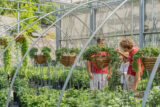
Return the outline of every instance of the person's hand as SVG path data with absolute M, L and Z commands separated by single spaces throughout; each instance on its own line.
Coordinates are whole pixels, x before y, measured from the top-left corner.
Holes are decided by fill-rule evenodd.
M 109 73 L 107 76 L 107 80 L 109 80 L 111 76 Z
M 116 50 L 119 54 L 121 52 L 120 49 L 117 48 Z
M 89 73 L 89 78 L 92 79 L 93 79 L 93 74 L 91 73 Z

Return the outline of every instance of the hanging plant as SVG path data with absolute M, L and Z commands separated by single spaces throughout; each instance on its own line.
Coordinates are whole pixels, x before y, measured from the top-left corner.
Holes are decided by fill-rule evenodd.
M 85 50 L 85 52 L 83 54 L 83 59 L 85 60 L 89 60 L 98 68 L 103 68 L 107 66 L 111 63 L 112 64 L 116 61 L 118 60 L 118 55 L 114 48 L 112 48 L 104 46 L 92 45 L 93 46 L 89 46 L 89 48 Z M 106 52 L 110 55 L 101 55 L 101 52 Z M 95 54 L 97 55 L 92 55 Z
M 12 61 L 11 48 L 11 46 L 4 52 L 3 57 L 4 68 L 7 73 L 10 74 L 10 73 L 9 70 L 10 72 L 10 68 Z M 5 40 L 5 42 L 3 41 L 2 44 L 4 45 L 1 45 L 5 47 L 3 48 L 6 48 L 9 42 L 9 40 L 10 42 L 12 38 L 10 37 L 1 37 L 1 41 L 2 40 Z
M 38 51 L 38 49 L 34 47 L 34 48 L 31 49 L 29 56 L 33 59 L 34 57 L 34 61 L 39 64 L 43 64 L 47 62 L 48 61 L 49 63 L 52 59 L 50 55 L 51 49 L 47 47 L 43 47 L 41 51 L 43 53 L 38 55 L 36 54 Z
M 52 59 L 50 55 L 51 49 L 45 46 L 45 47 L 42 48 L 42 52 L 45 57 L 46 55 L 47 61 L 48 62 L 52 61 Z
M 24 56 L 28 49 L 28 41 L 26 37 L 24 37 L 22 42 L 20 42 L 21 44 L 21 52 L 22 58 Z M 29 66 L 28 65 L 28 55 L 27 55 L 24 60 L 23 63 L 23 67 Z
M 64 47 L 57 49 L 56 52 L 56 61 L 60 61 L 62 65 L 63 64 L 65 66 L 71 66 L 74 62 L 74 61 L 76 57 L 78 53 L 79 55 L 80 50 L 77 48 L 69 48 L 71 49 Z
M 24 35 L 23 34 L 19 35 L 18 39 L 17 37 L 16 39 L 16 42 L 22 42 L 24 39 Z M 15 33 L 14 36 L 15 37 L 18 35 Z
M 134 53 L 132 65 L 134 71 L 138 71 L 137 60 L 140 58 L 141 59 L 144 66 L 147 70 L 152 71 L 154 65 L 157 58 L 160 53 L 160 49 L 155 47 L 149 46 L 150 47 L 146 47 L 142 49 L 138 50 L 138 51 L 135 55 Z M 160 71 L 160 66 L 159 64 L 158 71 Z
M 0 45 L 2 46 L 6 46 L 7 44 L 8 43 L 7 38 L 4 37 L 0 37 Z

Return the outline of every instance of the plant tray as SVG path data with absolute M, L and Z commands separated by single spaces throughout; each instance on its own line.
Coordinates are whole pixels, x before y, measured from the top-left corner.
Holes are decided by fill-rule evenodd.
M 77 55 L 65 55 L 60 58 L 60 63 L 64 65 L 65 66 L 70 66 L 74 63 L 76 56 Z
M 42 64 L 46 63 L 46 56 L 44 55 L 35 55 L 34 60 L 37 64 Z
M 107 67 L 110 63 L 110 58 L 107 56 L 91 56 L 91 61 L 96 67 L 101 69 Z
M 151 72 L 152 72 L 152 70 L 157 59 L 157 57 L 143 57 L 142 62 L 144 66 L 144 68 Z M 158 73 L 160 70 L 160 63 L 159 66 L 157 70 Z
M 22 33 L 16 40 L 16 42 L 22 42 L 24 39 L 24 35 Z M 16 34 L 13 36 L 16 37 L 18 35 Z
M 7 45 L 7 39 L 5 38 L 0 38 L 0 45 L 5 46 Z

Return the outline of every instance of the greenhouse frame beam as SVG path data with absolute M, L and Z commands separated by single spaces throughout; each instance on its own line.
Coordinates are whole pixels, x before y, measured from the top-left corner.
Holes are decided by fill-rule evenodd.
M 144 42 L 144 0 L 139 0 L 139 34 L 140 32 L 139 40 L 139 44 L 140 48 L 143 48 Z
M 38 3 L 28 2 L 21 1 L 13 0 L 7 0 L 11 2 L 16 2 L 29 4 L 37 5 L 38 7 L 38 5 L 41 6 L 54 7 L 52 6 L 56 7 L 54 5 L 50 5 Z M 7 2 L 7 1 L 6 0 L 6 2 Z M 44 3 L 44 2 L 43 1 L 43 3 Z
M 96 26 L 96 9 L 92 7 L 93 5 L 94 4 L 90 4 L 90 30 L 91 28 L 90 33 L 90 37 L 93 33 L 94 30 L 95 32 Z M 92 39 L 91 44 L 95 44 L 92 42 L 94 42 Z
M 104 20 L 93 33 L 92 35 L 84 46 L 81 50 L 79 54 L 76 58 L 74 64 L 73 64 L 69 73 L 66 80 L 61 93 L 60 96 L 57 106 L 58 107 L 60 106 L 60 104 L 62 97 L 67 85 L 73 71 L 76 65 L 84 51 L 91 41 L 96 34 L 108 20 L 113 14 L 115 14 L 118 9 L 125 4 L 128 0 L 124 0 L 121 4 L 116 7 Z M 90 2 L 89 2 L 87 3 L 92 3 Z
M 61 35 L 61 20 L 57 22 L 57 23 L 56 30 L 56 50 L 61 47 L 61 41 L 60 43 Z M 60 17 L 60 16 L 56 14 L 56 19 L 57 21 Z M 59 26 L 59 29 L 57 29 L 58 28 Z
M 57 0 L 44 0 L 47 2 L 53 2 L 62 4 L 71 5 L 76 5 L 76 4 L 71 2 L 69 3 L 70 2 L 65 2 Z

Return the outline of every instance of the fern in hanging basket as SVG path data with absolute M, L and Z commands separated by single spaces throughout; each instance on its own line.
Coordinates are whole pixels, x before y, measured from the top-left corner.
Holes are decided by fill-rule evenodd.
M 17 32 L 16 34 L 15 32 L 14 37 L 16 38 L 16 43 L 17 42 L 22 42 L 24 39 L 25 38 L 23 34 L 19 35 L 19 36 L 17 39 L 16 37 L 18 36 Z
M 7 38 L 3 37 L 0 37 L 0 45 L 2 46 L 6 46 L 8 42 Z
M 56 61 L 61 61 L 59 62 L 65 66 L 71 66 L 74 62 L 74 61 L 76 57 L 78 53 L 79 55 L 80 50 L 77 48 L 69 48 L 63 47 L 56 50 Z
M 103 68 L 107 67 L 110 63 L 113 64 L 117 59 L 118 61 L 118 55 L 114 48 L 103 46 L 102 46 L 95 45 L 91 46 L 86 50 L 85 51 L 83 54 L 83 59 L 85 60 L 89 60 L 98 68 Z M 101 52 L 106 52 L 110 55 L 101 55 Z M 98 55 L 95 55 L 96 54 Z
M 35 48 L 32 48 L 29 54 L 29 56 L 33 59 L 34 57 L 34 61 L 39 64 L 43 64 L 47 62 L 50 62 L 52 59 L 50 55 L 51 49 L 45 46 L 44 46 L 41 51 L 43 53 L 41 54 L 37 54 L 39 55 L 35 54 L 38 52 L 38 49 L 34 47 Z
M 50 55 L 51 49 L 45 46 L 45 47 L 42 48 L 42 52 L 44 56 L 46 56 L 48 62 L 52 61 L 52 59 Z
M 145 69 L 149 70 L 147 71 L 152 71 L 153 68 L 158 56 L 160 53 L 160 49 L 155 47 L 149 46 L 150 47 L 146 47 L 142 49 L 138 50 L 138 51 L 135 55 L 134 53 L 132 65 L 134 71 L 138 71 L 137 59 L 138 61 L 139 57 L 141 59 Z M 157 71 L 160 71 L 160 63 L 158 69 Z

